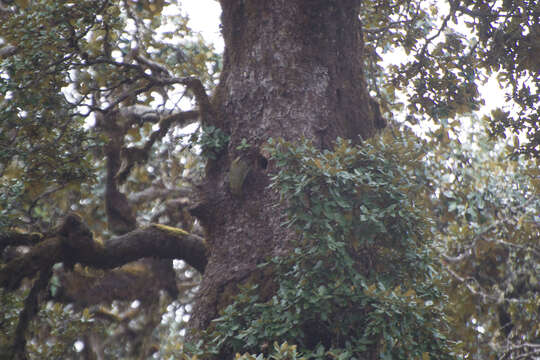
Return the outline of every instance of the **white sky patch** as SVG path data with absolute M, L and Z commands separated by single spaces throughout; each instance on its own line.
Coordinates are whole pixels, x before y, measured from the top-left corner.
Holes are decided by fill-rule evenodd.
M 189 25 L 193 31 L 198 32 L 202 35 L 205 40 L 213 44 L 217 52 L 222 53 L 224 48 L 223 38 L 222 38 L 219 27 L 221 12 L 221 8 L 218 2 L 214 0 L 184 0 L 181 5 L 182 7 L 182 12 L 189 15 Z
M 76 352 L 80 352 L 84 349 L 85 345 L 83 341 L 79 340 L 78 340 L 74 343 L 73 347 L 74 346 Z
M 485 84 L 479 86 L 479 90 L 486 104 L 480 109 L 481 114 L 487 115 L 494 109 L 505 105 L 505 99 L 504 92 L 501 88 L 496 78 L 496 74 L 492 74 L 488 80 Z

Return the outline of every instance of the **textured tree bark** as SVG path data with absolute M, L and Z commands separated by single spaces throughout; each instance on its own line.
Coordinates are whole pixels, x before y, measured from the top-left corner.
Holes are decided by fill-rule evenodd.
M 319 147 L 327 149 L 338 136 L 358 142 L 374 134 L 379 124 L 372 108 L 363 73 L 363 44 L 361 26 L 358 17 L 359 0 L 222 0 L 222 29 L 225 42 L 224 65 L 219 85 L 213 99 L 216 118 L 213 122 L 231 136 L 228 148 L 218 159 L 209 163 L 205 182 L 201 189 L 201 202 L 193 211 L 205 227 L 207 240 L 211 255 L 203 277 L 200 293 L 191 321 L 192 329 L 204 329 L 223 306 L 235 285 L 254 272 L 257 264 L 271 256 L 286 251 L 287 245 L 294 235 L 279 225 L 283 219 L 283 209 L 274 206 L 278 201 L 278 195 L 268 188 L 270 174 L 275 170 L 273 162 L 268 162 L 262 147 L 269 138 L 282 138 L 293 141 L 303 137 L 310 139 Z M 235 159 L 240 159 L 250 167 L 240 193 L 232 192 L 229 178 L 230 168 Z M 237 149 L 243 139 L 251 145 L 248 149 Z

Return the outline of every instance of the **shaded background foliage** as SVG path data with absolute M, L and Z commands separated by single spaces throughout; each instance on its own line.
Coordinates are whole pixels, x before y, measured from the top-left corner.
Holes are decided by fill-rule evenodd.
M 476 358 L 532 358 L 540 352 L 539 305 L 540 239 L 538 154 L 540 137 L 538 129 L 540 50 L 540 5 L 532 1 L 452 1 L 445 3 L 430 1 L 364 1 L 361 10 L 367 53 L 365 61 L 369 87 L 392 125 L 382 136 L 403 174 L 417 187 L 409 195 L 431 225 L 425 240 L 435 244 L 430 256 L 441 264 L 436 283 L 447 290 L 448 304 L 445 308 L 451 324 L 451 338 L 457 341 L 455 350 Z M 200 228 L 187 211 L 192 190 L 202 174 L 205 161 L 198 150 L 213 138 L 200 136 L 198 146 L 190 132 L 182 129 L 186 122 L 157 126 L 159 119 L 186 109 L 195 96 L 180 83 L 162 81 L 165 74 L 171 77 L 197 76 L 210 91 L 218 79 L 221 59 L 214 49 L 189 29 L 188 17 L 167 11 L 181 5 L 173 1 L 2 1 L 0 16 L 0 231 L 49 232 L 67 211 L 78 211 L 102 242 L 111 237 L 103 202 L 107 174 L 104 149 L 110 132 L 99 120 L 105 114 L 119 113 L 122 120 L 124 148 L 151 147 L 146 157 L 136 158 L 121 186 L 141 223 L 159 222 L 200 233 Z M 165 358 L 182 350 L 183 328 L 199 275 L 181 263 L 175 272 L 178 297 L 173 300 L 163 293 L 152 301 L 129 295 L 129 299 L 102 304 L 54 305 L 52 300 L 72 302 L 73 298 L 62 298 L 60 265 L 56 270 L 44 300 L 50 300 L 32 323 L 27 348 L 31 358 L 79 357 L 73 345 L 77 341 L 99 348 L 109 357 L 142 358 L 155 354 Z M 17 293 L 2 292 L 1 350 L 7 349 L 24 298 L 32 282 L 28 282 Z M 483 118 L 473 113 L 484 104 L 478 87 L 495 75 L 506 93 L 506 104 Z M 418 146 L 416 162 L 404 163 L 394 156 L 404 152 L 402 147 Z M 25 247 L 4 247 L 4 262 L 25 251 Z M 80 284 L 101 276 L 88 268 Z M 290 352 L 290 346 L 275 351 Z M 140 114 L 126 109 L 142 109 Z

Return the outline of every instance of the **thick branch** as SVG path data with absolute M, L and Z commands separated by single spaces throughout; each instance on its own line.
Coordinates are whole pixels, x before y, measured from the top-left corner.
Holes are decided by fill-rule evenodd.
M 38 233 L 24 233 L 16 231 L 10 231 L 12 232 L 0 233 L 0 250 L 3 250 L 5 247 L 10 246 L 33 245 L 36 244 L 43 239 L 43 235 Z
M 103 245 L 95 241 L 85 232 L 77 231 L 66 234 L 60 233 L 56 236 L 46 239 L 31 249 L 28 253 L 9 262 L 0 271 L 0 286 L 9 289 L 16 289 L 25 277 L 31 277 L 39 271 L 60 262 L 72 264 L 79 263 L 90 267 L 102 269 L 111 269 L 142 258 L 151 257 L 165 259 L 181 259 L 202 273 L 207 263 L 207 250 L 204 239 L 176 228 L 153 224 L 146 228 L 138 229 L 121 236 L 112 239 Z
M 185 285 L 183 279 L 178 279 L 169 259 L 164 259 L 145 258 L 111 270 L 97 270 L 76 266 L 73 271 L 56 271 L 60 286 L 53 296 L 52 300 L 63 303 L 71 303 L 76 310 L 98 304 L 109 304 L 115 301 L 132 301 L 137 300 L 145 304 L 149 304 L 155 301 L 160 295 L 161 290 L 165 290 L 171 299 L 177 299 L 179 294 L 185 295 L 190 288 Z
M 122 235 L 131 231 L 137 227 L 135 212 L 124 193 L 119 190 L 116 176 L 121 166 L 121 161 L 120 154 L 122 146 L 122 134 L 116 138 L 112 132 L 110 140 L 106 147 L 107 167 L 107 172 L 105 198 L 105 203 L 108 226 L 111 231 L 116 235 Z
M 95 254 L 98 256 L 82 260 L 81 264 L 105 269 L 113 268 L 144 257 L 153 257 L 165 259 L 181 259 L 203 274 L 207 260 L 207 249 L 204 239 L 192 234 L 190 234 L 180 229 L 156 224 L 154 224 L 146 228 L 139 229 L 119 237 L 112 239 L 103 250 L 103 254 Z
M 38 298 L 41 292 L 47 287 L 49 279 L 52 275 L 52 269 L 50 266 L 41 270 L 39 277 L 35 282 L 29 294 L 24 302 L 24 307 L 20 314 L 13 342 L 13 359 L 27 359 L 25 351 L 26 341 L 25 334 L 30 321 L 39 310 L 39 303 Z

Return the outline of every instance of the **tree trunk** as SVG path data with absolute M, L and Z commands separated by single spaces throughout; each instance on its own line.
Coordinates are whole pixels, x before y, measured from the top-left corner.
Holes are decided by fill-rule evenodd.
M 225 42 L 224 64 L 219 85 L 213 99 L 216 117 L 212 122 L 231 136 L 228 148 L 215 160 L 208 163 L 206 181 L 201 188 L 201 202 L 193 211 L 205 227 L 207 241 L 211 254 L 201 285 L 200 294 L 192 315 L 191 328 L 203 330 L 227 302 L 236 285 L 255 272 L 257 264 L 271 256 L 287 250 L 287 244 L 295 235 L 279 225 L 283 220 L 283 209 L 275 206 L 279 196 L 268 188 L 270 175 L 276 167 L 267 160 L 263 146 L 269 138 L 282 138 L 291 141 L 305 137 L 321 148 L 329 148 L 337 137 L 349 138 L 356 142 L 371 136 L 378 127 L 383 127 L 367 91 L 363 73 L 363 44 L 361 26 L 358 17 L 359 0 L 222 0 L 222 29 Z M 249 169 L 245 180 L 233 186 L 234 167 L 240 162 Z M 249 143 L 249 148 L 237 148 L 243 141 Z

